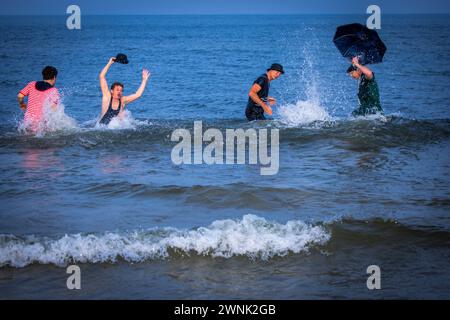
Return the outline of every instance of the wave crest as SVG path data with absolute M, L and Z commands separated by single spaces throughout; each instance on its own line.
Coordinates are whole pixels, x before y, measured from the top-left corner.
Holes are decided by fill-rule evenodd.
M 11 235 L 0 235 L 0 266 L 24 267 L 33 263 L 52 264 L 62 266 L 73 262 L 86 263 L 96 263 L 115 262 L 120 258 L 130 262 L 141 262 L 146 260 L 163 259 L 175 255 L 188 256 L 192 254 L 206 256 L 228 258 L 235 256 L 245 256 L 251 259 L 260 259 L 265 260 L 278 256 L 284 256 L 290 253 L 307 252 L 312 245 L 323 245 L 330 240 L 330 235 L 323 227 L 310 225 L 298 220 L 289 221 L 285 224 L 270 221 L 254 215 L 246 215 L 240 220 L 220 220 L 213 222 L 210 226 L 189 230 L 180 230 L 173 228 L 161 228 L 144 231 L 136 231 L 124 234 L 114 233 L 105 233 L 100 235 L 88 234 L 80 234 L 68 235 L 56 240 L 31 236 L 21 238 Z

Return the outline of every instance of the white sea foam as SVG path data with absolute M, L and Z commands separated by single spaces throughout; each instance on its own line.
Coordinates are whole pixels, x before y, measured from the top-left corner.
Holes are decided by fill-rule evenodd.
M 125 110 L 122 116 L 115 117 L 108 123 L 110 124 L 105 125 L 98 123 L 96 124 L 96 128 L 99 129 L 123 130 L 124 129 L 135 129 L 139 126 L 143 125 L 147 125 L 150 123 L 147 121 L 141 121 L 134 118 L 132 114 L 129 110 Z
M 87 121 L 80 126 L 77 121 L 65 113 L 65 107 L 63 103 L 59 103 L 57 108 L 53 109 L 49 104 L 45 104 L 43 108 L 43 116 L 42 120 L 37 127 L 34 127 L 24 121 L 20 122 L 18 128 L 19 132 L 27 134 L 31 133 L 38 137 L 42 137 L 49 133 L 58 133 L 71 132 L 83 130 L 99 130 L 113 130 L 136 129 L 140 126 L 152 124 L 146 120 L 143 121 L 135 119 L 130 111 L 126 110 L 125 111 L 122 117 L 116 117 L 112 119 L 108 125 L 103 125 L 98 122 L 98 119 Z
M 260 259 L 264 260 L 277 256 L 284 256 L 290 253 L 307 252 L 311 246 L 324 244 L 330 239 L 330 235 L 323 227 L 309 225 L 297 220 L 289 221 L 285 224 L 270 221 L 254 215 L 246 215 L 240 220 L 217 220 L 207 227 L 202 227 L 192 230 L 181 230 L 173 228 L 164 228 L 139 231 L 123 234 L 115 233 L 66 235 L 58 239 L 38 238 L 31 236 L 20 238 L 10 235 L 0 235 L 0 266 L 24 267 L 33 263 L 63 265 L 74 262 L 85 263 L 95 263 L 114 262 L 120 258 L 130 262 L 141 262 L 147 260 L 168 258 L 174 252 L 187 256 L 194 254 L 206 256 L 229 258 L 235 256 L 245 256 L 251 259 Z
M 386 115 L 385 115 L 382 113 L 378 113 L 374 114 L 369 114 L 364 116 L 360 116 L 352 117 L 354 116 L 349 117 L 349 120 L 352 121 L 361 121 L 361 120 L 365 121 L 370 120 L 368 121 L 373 121 L 388 122 L 389 120 Z
M 290 104 L 278 107 L 278 116 L 280 121 L 285 124 L 291 126 L 296 126 L 307 125 L 317 121 L 329 121 L 333 120 L 333 119 L 324 108 L 317 103 L 313 101 L 298 101 L 294 104 Z
M 63 131 L 73 131 L 78 129 L 78 125 L 75 119 L 72 118 L 65 113 L 65 107 L 63 103 L 59 103 L 54 110 L 47 102 L 43 107 L 43 115 L 42 120 L 37 127 L 31 130 L 36 136 L 42 136 L 48 133 L 58 132 Z M 30 132 L 31 126 L 25 122 L 19 123 L 19 132 Z

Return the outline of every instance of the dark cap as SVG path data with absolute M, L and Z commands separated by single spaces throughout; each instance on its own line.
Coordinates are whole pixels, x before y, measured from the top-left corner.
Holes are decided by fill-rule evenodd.
M 122 53 L 121 53 L 117 54 L 117 55 L 115 59 L 115 63 L 116 62 L 123 64 L 128 64 L 129 61 L 128 60 L 126 55 Z
M 268 71 L 273 70 L 278 71 L 282 74 L 284 74 L 285 73 L 282 65 L 277 63 L 273 63 L 275 64 L 272 64 L 270 68 L 266 70 Z

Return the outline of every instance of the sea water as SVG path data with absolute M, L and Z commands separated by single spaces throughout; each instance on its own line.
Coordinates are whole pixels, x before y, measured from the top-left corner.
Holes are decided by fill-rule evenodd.
M 1 18 L 0 129 L 0 299 L 23 298 L 256 299 L 349 298 L 450 298 L 448 283 L 450 275 L 448 249 L 450 242 L 449 205 L 450 98 L 448 93 L 450 40 L 449 16 L 385 16 L 380 34 L 388 49 L 383 63 L 372 67 L 379 85 L 384 115 L 354 118 L 349 115 L 357 105 L 357 82 L 344 74 L 349 64 L 331 42 L 337 25 L 365 21 L 366 16 L 302 16 L 154 16 L 85 16 L 81 30 L 66 30 L 64 17 Z M 260 176 L 260 165 L 174 165 L 170 154 L 176 143 L 169 138 L 175 129 L 193 127 L 194 121 L 203 121 L 204 128 L 231 129 L 279 129 L 280 163 L 277 175 Z M 46 113 L 46 127 L 37 134 L 21 131 L 22 114 L 15 96 L 29 81 L 40 80 L 40 70 L 46 65 L 54 65 L 59 71 L 56 85 L 62 94 L 62 104 L 56 113 Z M 108 126 L 98 124 L 102 98 L 97 76 L 110 57 L 120 52 L 128 54 L 129 65 L 113 64 L 107 76 L 108 83 L 123 81 L 125 96 L 134 92 L 141 82 L 141 69 L 147 67 L 152 74 L 142 98 L 127 106 L 125 118 L 113 120 Z M 274 62 L 282 63 L 287 73 L 271 83 L 270 95 L 277 99 L 272 120 L 248 124 L 244 114 L 249 90 L 254 80 Z M 76 264 L 82 269 L 82 290 L 72 292 L 66 288 L 66 266 Z M 367 290 L 367 267 L 375 264 L 381 268 L 382 290 Z

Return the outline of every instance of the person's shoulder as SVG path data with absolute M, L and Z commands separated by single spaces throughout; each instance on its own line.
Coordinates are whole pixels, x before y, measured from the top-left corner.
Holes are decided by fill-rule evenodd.
M 267 75 L 265 74 L 263 74 L 259 76 L 255 81 L 255 83 L 258 83 L 259 84 L 264 82 L 267 81 Z
M 372 72 L 372 76 L 369 80 L 368 78 L 367 81 L 372 83 L 372 82 L 376 83 L 375 74 L 376 73 Z
M 49 94 L 56 95 L 60 95 L 60 92 L 58 88 L 54 87 L 53 87 L 48 90 L 49 92 Z
M 25 86 L 24 88 L 31 89 L 31 88 L 35 88 L 35 85 L 37 81 L 30 81 L 32 82 L 28 82 Z
M 111 95 L 110 91 L 106 91 L 108 92 L 102 93 L 102 99 L 108 99 L 108 101 L 111 97 Z
M 375 81 L 375 74 L 376 73 L 372 72 L 372 77 L 369 79 L 366 75 L 362 74 L 361 79 L 362 77 L 362 81 L 367 82 Z
M 268 79 L 268 77 L 266 73 L 262 73 L 264 74 L 261 74 L 258 78 Z
M 36 85 L 38 81 L 33 81 L 29 82 L 25 88 L 31 93 L 36 92 L 37 90 Z

